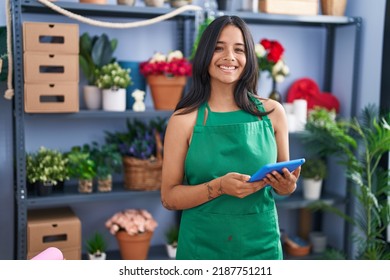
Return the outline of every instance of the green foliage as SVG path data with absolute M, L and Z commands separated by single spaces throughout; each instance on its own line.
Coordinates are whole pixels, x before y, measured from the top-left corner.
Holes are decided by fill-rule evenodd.
M 109 40 L 108 36 L 104 33 L 99 36 L 96 35 L 92 37 L 86 32 L 80 36 L 79 45 L 80 52 L 79 56 L 79 60 L 80 66 L 84 74 L 87 79 L 89 85 L 94 85 L 96 81 L 96 70 L 101 68 L 104 65 L 111 63 L 115 61 L 113 54 L 116 48 L 118 43 L 117 39 Z
M 56 150 L 49 149 L 44 147 L 40 147 L 39 151 L 32 153 L 28 153 L 26 156 L 26 167 L 27 179 L 29 183 L 42 182 L 50 182 L 56 185 L 59 181 L 63 181 L 69 179 L 68 174 L 67 164 L 68 160 L 60 151 Z
M 86 240 L 86 248 L 89 254 L 99 254 L 105 252 L 107 245 L 106 241 L 102 234 L 98 232 L 95 232 L 93 236 Z
M 198 32 L 194 42 L 192 51 L 190 56 L 190 60 L 193 60 L 196 53 L 197 48 L 201 37 L 204 31 L 207 27 L 214 19 L 212 18 L 206 18 L 199 26 Z
M 390 112 L 380 114 L 374 105 L 367 105 L 362 111 L 360 116 L 349 121 L 337 122 L 332 124 L 326 123 L 322 126 L 306 126 L 308 135 L 314 136 L 305 139 L 326 139 L 321 142 L 321 150 L 340 158 L 339 163 L 347 168 L 347 178 L 353 183 L 353 187 L 350 191 L 356 200 L 356 211 L 349 216 L 330 206 L 318 205 L 314 208 L 329 211 L 340 216 L 355 227 L 354 241 L 358 248 L 357 259 L 390 259 L 390 248 L 383 239 L 384 233 L 390 223 L 390 206 L 387 198 L 390 194 L 390 171 L 381 169 L 379 163 L 383 155 L 389 154 L 390 148 Z
M 135 118 L 127 120 L 127 131 L 121 132 L 110 132 L 106 131 L 106 142 L 115 145 L 122 156 L 130 156 L 142 159 L 147 159 L 156 156 L 158 147 L 158 139 L 156 139 L 156 134 L 160 140 L 163 141 L 163 136 L 165 132 L 167 119 L 158 117 L 150 120 L 149 122 L 140 120 Z
M 320 158 L 310 158 L 306 160 L 306 162 L 302 165 L 301 170 L 301 176 L 304 178 L 309 178 L 317 180 L 323 179 L 326 177 L 327 173 L 327 169 L 325 161 Z
M 93 160 L 95 164 L 95 168 L 96 174 L 99 179 L 107 179 L 113 174 L 121 171 L 122 163 L 122 159 L 121 155 L 118 151 L 116 145 L 112 144 L 104 144 L 100 145 L 96 142 L 92 142 L 90 146 L 89 144 L 84 145 L 83 149 L 89 152 L 91 160 Z
M 79 146 L 75 146 L 65 155 L 68 159 L 68 170 L 71 177 L 80 179 L 89 180 L 93 179 L 96 175 L 95 162 L 91 158 L 89 151 Z
M 174 246 L 177 246 L 179 232 L 179 228 L 176 225 L 171 227 L 166 231 L 165 235 L 167 243 Z
M 104 89 L 111 89 L 116 90 L 121 88 L 124 89 L 128 87 L 128 86 L 132 84 L 132 79 L 131 81 L 130 73 L 131 69 L 124 69 L 116 62 L 110 63 L 101 67 L 100 69 L 96 69 L 95 72 L 97 78 L 95 83 L 99 88 Z

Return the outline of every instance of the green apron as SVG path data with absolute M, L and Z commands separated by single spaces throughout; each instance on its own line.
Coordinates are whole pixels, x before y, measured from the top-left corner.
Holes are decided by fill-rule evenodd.
M 270 186 L 242 199 L 227 195 L 222 195 L 210 201 L 196 207 L 182 211 L 177 252 L 177 259 L 221 260 L 226 259 L 242 260 L 247 259 L 282 259 L 282 253 L 277 213 Z M 189 186 L 204 183 L 224 175 L 229 172 L 237 172 L 250 175 L 256 172 L 261 165 L 276 162 L 277 152 L 274 132 L 269 118 L 265 116 L 261 119 L 242 110 L 230 112 L 212 112 L 206 103 L 198 109 L 197 120 L 185 162 L 185 178 Z M 259 100 L 252 98 L 259 111 L 264 111 L 264 107 Z M 205 108 L 209 109 L 206 122 L 204 125 Z

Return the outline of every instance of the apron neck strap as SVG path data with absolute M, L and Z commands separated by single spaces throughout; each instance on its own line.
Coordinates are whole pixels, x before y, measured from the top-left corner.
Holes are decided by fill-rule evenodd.
M 203 103 L 198 109 L 198 113 L 196 123 L 196 125 L 203 126 L 205 114 L 205 110 L 206 106 L 207 103 Z

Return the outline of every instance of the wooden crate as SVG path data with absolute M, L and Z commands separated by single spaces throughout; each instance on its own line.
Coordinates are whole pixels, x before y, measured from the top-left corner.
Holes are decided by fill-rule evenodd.
M 278 14 L 301 15 L 318 15 L 319 0 L 259 0 L 259 11 L 265 13 Z

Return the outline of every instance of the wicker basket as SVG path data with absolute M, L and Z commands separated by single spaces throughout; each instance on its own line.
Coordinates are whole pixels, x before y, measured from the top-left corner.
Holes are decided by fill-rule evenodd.
M 161 188 L 162 174 L 162 143 L 160 137 L 157 132 L 155 135 L 156 140 L 157 152 L 157 156 L 149 159 L 139 159 L 134 157 L 126 156 L 122 157 L 123 163 L 125 188 L 129 190 L 148 191 L 154 190 L 158 190 Z

